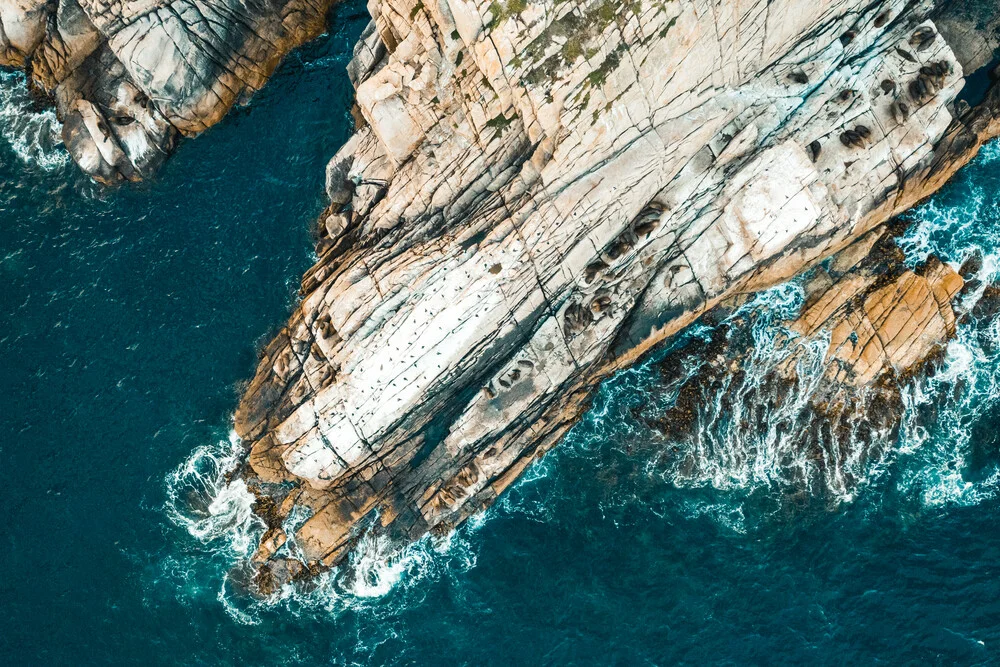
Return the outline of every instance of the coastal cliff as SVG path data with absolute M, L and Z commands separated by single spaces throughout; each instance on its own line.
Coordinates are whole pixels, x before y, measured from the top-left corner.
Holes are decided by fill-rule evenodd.
M 168 156 L 179 136 L 193 136 L 221 120 L 234 104 L 246 101 L 252 93 L 261 88 L 287 51 L 321 34 L 332 0 L 281 0 L 271 3 L 247 3 L 234 0 L 202 0 L 114 2 L 99 0 L 0 0 L 0 66 L 24 68 L 34 91 L 54 105 L 63 124 L 63 140 L 72 157 L 89 176 L 106 184 L 149 177 Z
M 348 69 L 357 91 L 357 131 L 327 167 L 327 188 L 332 204 L 319 223 L 318 260 L 302 280 L 302 300 L 284 329 L 268 344 L 236 414 L 236 429 L 246 445 L 246 462 L 236 473 L 258 497 L 257 509 L 270 526 L 254 559 L 262 591 L 340 562 L 361 535 L 374 530 L 403 541 L 450 529 L 494 500 L 533 460 L 555 445 L 586 408 L 595 383 L 629 364 L 725 301 L 781 283 L 843 250 L 937 189 L 1000 130 L 1000 92 L 994 87 L 979 99 L 958 99 L 967 69 L 985 67 L 994 44 L 976 28 L 986 22 L 929 2 L 779 1 L 562 2 L 513 0 L 491 2 L 388 0 L 369 4 L 373 18 Z M 948 337 L 947 310 L 939 299 L 939 315 L 920 322 L 915 336 L 934 342 L 898 359 L 882 340 L 883 364 L 918 363 Z M 900 273 L 904 281 L 882 299 L 908 298 L 917 281 L 929 295 L 952 291 L 952 277 Z M 958 58 L 945 33 L 970 46 L 970 35 L 982 36 L 979 46 Z M 873 327 L 878 314 L 850 310 L 848 321 Z M 859 370 L 853 375 L 873 382 L 884 374 Z

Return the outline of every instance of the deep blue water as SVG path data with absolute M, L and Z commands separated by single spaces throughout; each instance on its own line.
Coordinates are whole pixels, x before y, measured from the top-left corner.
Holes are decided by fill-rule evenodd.
M 323 207 L 323 167 L 349 132 L 351 90 L 343 67 L 367 18 L 360 2 L 339 9 L 335 32 L 293 55 L 253 102 L 198 139 L 185 142 L 155 181 L 106 192 L 82 179 L 49 137 L 52 117 L 31 110 L 17 76 L 4 74 L 0 86 L 0 420 L 0 656 L 9 664 L 529 664 L 858 664 L 883 663 L 987 664 L 1000 662 L 1000 550 L 996 390 L 998 362 L 989 341 L 963 328 L 938 379 L 907 394 L 912 414 L 895 455 L 871 469 L 859 491 L 835 504 L 776 505 L 779 481 L 768 475 L 766 441 L 738 466 L 708 465 L 701 477 L 681 479 L 657 461 L 662 443 L 636 420 L 633 409 L 669 394 L 650 362 L 604 384 L 588 417 L 494 507 L 442 544 L 421 543 L 387 562 L 370 542 L 359 556 L 357 579 L 333 574 L 318 590 L 264 603 L 249 601 L 230 588 L 226 575 L 256 530 L 239 490 L 217 485 L 240 383 L 254 372 L 256 348 L 287 319 L 300 276 L 312 261 L 309 228 Z M 931 250 L 956 263 L 974 246 L 987 251 L 985 274 L 994 275 L 1000 255 L 1000 152 L 994 145 L 931 203 L 917 211 L 905 245 L 915 258 Z M 193 519 L 187 504 L 192 489 L 215 499 L 211 519 Z M 761 310 L 785 308 L 794 285 L 761 296 Z

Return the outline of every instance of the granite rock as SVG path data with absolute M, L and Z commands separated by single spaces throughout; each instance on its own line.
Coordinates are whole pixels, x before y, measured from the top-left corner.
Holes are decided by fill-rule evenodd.
M 326 182 L 333 204 L 321 220 L 316 263 L 303 277 L 300 303 L 281 332 L 268 344 L 236 414 L 236 428 L 247 448 L 246 482 L 279 504 L 291 491 L 308 519 L 294 530 L 297 558 L 314 568 L 338 564 L 362 535 L 373 530 L 404 542 L 431 532 L 445 532 L 494 501 L 532 461 L 555 444 L 586 408 L 595 384 L 681 331 L 720 303 L 781 283 L 831 257 L 939 188 L 1000 126 L 1000 92 L 993 88 L 981 104 L 955 117 L 952 103 L 964 84 L 962 64 L 933 23 L 948 10 L 929 2 L 833 0 L 657 1 L 445 0 L 380 0 L 370 3 L 373 19 L 348 68 L 357 90 L 357 133 L 332 160 Z M 870 307 L 850 311 L 860 326 L 902 329 L 877 351 L 892 363 L 906 363 L 950 325 L 942 310 L 931 312 L 925 295 L 952 289 L 953 277 L 912 274 L 894 292 L 873 293 Z M 837 348 L 838 361 L 857 363 L 852 381 L 868 382 L 882 363 L 845 344 Z M 912 310 L 897 311 L 896 297 Z
M 908 386 L 934 374 L 967 304 L 958 305 L 965 281 L 956 270 L 932 256 L 917 268 L 908 268 L 891 232 L 881 228 L 867 234 L 808 275 L 804 283 L 804 300 L 796 316 L 786 321 L 758 323 L 756 310 L 746 305 L 733 311 L 733 303 L 718 307 L 709 317 L 720 322 L 707 339 L 698 338 L 658 363 L 666 393 L 677 396 L 668 409 L 638 416 L 662 436 L 656 461 L 677 483 L 748 484 L 754 480 L 776 482 L 785 495 L 799 503 L 804 494 L 835 503 L 852 496 L 873 467 L 883 462 L 897 440 L 905 413 L 903 393 Z M 756 340 L 761 337 L 768 341 L 766 351 L 757 350 Z

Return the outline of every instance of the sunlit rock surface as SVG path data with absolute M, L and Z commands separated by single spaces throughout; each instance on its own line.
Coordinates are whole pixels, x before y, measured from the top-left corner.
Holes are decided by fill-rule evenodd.
M 294 47 L 320 34 L 332 0 L 282 0 L 272 3 L 246 3 L 233 0 L 142 0 L 133 2 L 102 0 L 0 0 L 0 65 L 26 68 L 32 86 L 41 94 L 52 99 L 64 123 L 63 138 L 71 154 L 84 171 L 105 184 L 148 177 L 169 154 L 178 136 L 192 136 L 219 121 L 233 105 L 261 88 L 282 57 Z
M 534 459 L 556 443 L 584 410 L 595 383 L 678 332 L 725 299 L 777 284 L 830 256 L 940 187 L 997 129 L 997 93 L 958 116 L 952 103 L 963 86 L 963 64 L 935 28 L 933 3 L 791 0 L 552 3 L 386 0 L 369 5 L 374 17 L 348 69 L 357 89 L 358 130 L 328 166 L 327 185 L 332 205 L 320 222 L 319 260 L 303 279 L 302 300 L 285 328 L 268 344 L 236 415 L 236 427 L 247 447 L 247 464 L 237 473 L 249 483 L 273 529 L 295 534 L 294 546 L 275 550 L 271 532 L 256 559 L 271 589 L 280 582 L 289 555 L 316 569 L 339 562 L 362 533 L 375 529 L 405 541 L 450 528 L 491 503 Z M 948 277 L 913 276 L 895 292 L 883 294 L 852 317 L 875 328 L 895 320 L 894 302 L 916 289 L 948 291 Z M 882 363 L 868 358 L 870 337 L 836 349 L 862 385 Z M 943 316 L 939 312 L 878 353 L 892 360 Z

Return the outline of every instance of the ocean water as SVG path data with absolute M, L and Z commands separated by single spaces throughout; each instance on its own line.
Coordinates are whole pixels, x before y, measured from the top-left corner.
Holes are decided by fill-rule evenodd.
M 196 140 L 185 142 L 154 182 L 107 191 L 83 180 L 60 149 L 55 116 L 32 106 L 19 75 L 0 72 L 0 536 L 0 654 L 8 664 L 330 664 L 337 665 L 702 664 L 992 664 L 1000 662 L 1000 439 L 998 330 L 994 322 L 962 327 L 935 377 L 906 388 L 904 426 L 888 457 L 854 470 L 863 483 L 825 503 L 775 501 L 789 494 L 774 462 L 791 444 L 778 438 L 716 431 L 695 474 L 682 474 L 660 460 L 666 443 L 637 416 L 672 401 L 673 386 L 656 371 L 657 356 L 603 384 L 586 418 L 494 506 L 443 541 L 425 540 L 399 554 L 378 540 L 365 541 L 350 567 L 328 574 L 312 592 L 288 591 L 266 602 L 247 599 L 228 574 L 260 533 L 244 488 L 221 481 L 237 445 L 229 428 L 241 383 L 254 372 L 256 350 L 289 315 L 300 275 L 312 263 L 310 227 L 323 206 L 323 166 L 349 133 L 351 90 L 343 67 L 367 18 L 362 2 L 338 9 L 331 34 L 293 54 L 254 101 Z M 996 278 L 1000 264 L 1000 147 L 992 144 L 942 192 L 910 215 L 913 223 L 902 242 L 914 263 L 932 252 L 957 265 L 976 247 L 984 252 L 983 282 Z M 760 295 L 752 306 L 757 369 L 766 369 L 787 345 L 779 320 L 799 307 L 800 289 L 795 282 Z

